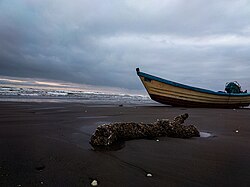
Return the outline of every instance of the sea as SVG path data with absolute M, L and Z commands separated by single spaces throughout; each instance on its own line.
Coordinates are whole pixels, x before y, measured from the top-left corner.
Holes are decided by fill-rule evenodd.
M 60 88 L 40 87 L 35 88 L 26 86 L 24 87 L 10 85 L 8 86 L 4 85 L 0 85 L 0 101 L 26 102 L 71 102 L 89 104 L 96 104 L 100 105 L 104 104 L 117 105 L 150 105 L 156 103 L 150 99 L 147 95 L 132 94 L 118 93 L 110 93 L 107 91 L 103 92 L 99 91 L 92 91 L 72 90 Z

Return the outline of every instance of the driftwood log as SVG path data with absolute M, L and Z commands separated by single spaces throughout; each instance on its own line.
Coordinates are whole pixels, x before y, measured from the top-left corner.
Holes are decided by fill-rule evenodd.
M 173 121 L 169 121 L 168 119 L 164 119 L 158 120 L 152 124 L 136 123 L 132 122 L 124 123 L 116 123 L 106 124 L 98 126 L 95 132 L 92 136 L 90 142 L 91 146 L 108 146 L 113 144 L 118 141 L 122 141 L 126 140 L 144 138 L 152 138 L 164 136 L 179 138 L 184 138 L 199 137 L 200 135 L 198 129 L 193 125 L 183 125 L 184 121 L 188 118 L 188 114 L 186 113 L 175 117 Z

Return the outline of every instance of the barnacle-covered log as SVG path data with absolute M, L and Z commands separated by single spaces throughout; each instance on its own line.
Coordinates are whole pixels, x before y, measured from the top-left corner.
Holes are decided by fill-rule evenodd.
M 187 112 L 185 114 L 175 117 L 173 121 L 169 121 L 168 119 L 157 120 L 155 123 L 149 124 L 129 122 L 125 123 L 116 123 L 106 124 L 98 126 L 95 132 L 92 136 L 90 142 L 91 146 L 107 146 L 111 145 L 117 141 L 144 138 L 151 138 L 165 136 L 180 138 L 184 138 L 199 137 L 199 132 L 195 126 L 191 125 L 186 126 L 182 125 L 188 117 Z

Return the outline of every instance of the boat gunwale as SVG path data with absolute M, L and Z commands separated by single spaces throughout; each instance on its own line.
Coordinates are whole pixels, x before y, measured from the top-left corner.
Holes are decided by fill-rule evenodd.
M 204 93 L 216 95 L 231 97 L 245 97 L 250 96 L 250 93 L 238 93 L 240 94 L 234 93 L 230 93 L 218 92 L 201 88 L 185 85 L 183 84 L 168 80 L 158 77 L 148 74 L 143 72 L 137 71 L 137 75 L 140 76 L 163 83 L 168 84 L 173 86 L 182 88 L 199 92 Z

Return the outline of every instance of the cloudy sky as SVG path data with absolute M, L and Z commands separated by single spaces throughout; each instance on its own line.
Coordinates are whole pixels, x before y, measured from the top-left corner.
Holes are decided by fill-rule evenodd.
M 200 0 L 98 0 L 10 0 L 0 0 L 0 76 L 8 76 L 30 78 L 38 78 L 101 86 L 118 87 L 128 89 L 144 89 L 135 73 L 135 67 L 140 67 L 142 71 L 175 81 L 210 89 L 223 89 L 225 82 L 238 80 L 246 90 L 250 88 L 250 1 L 244 0 L 212 0 L 208 1 Z

